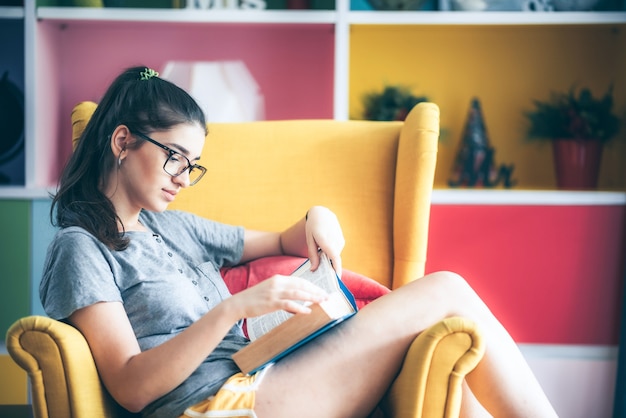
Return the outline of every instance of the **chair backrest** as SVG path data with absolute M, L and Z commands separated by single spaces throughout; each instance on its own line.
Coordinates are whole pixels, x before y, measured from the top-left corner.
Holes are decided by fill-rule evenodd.
M 224 124 L 210 124 L 201 162 L 208 170 L 204 178 L 196 185 L 181 192 L 170 208 L 186 210 L 219 221 L 262 230 L 282 230 L 300 218 L 311 205 L 324 205 L 332 209 L 339 217 L 347 241 L 343 256 L 344 267 L 370 277 L 390 288 L 396 288 L 423 275 L 425 267 L 431 195 L 433 186 L 439 130 L 439 108 L 433 103 L 419 103 L 409 114 L 404 122 L 348 121 L 320 120 L 274 121 Z M 82 102 L 73 113 L 74 140 L 77 140 L 96 105 L 91 102 Z

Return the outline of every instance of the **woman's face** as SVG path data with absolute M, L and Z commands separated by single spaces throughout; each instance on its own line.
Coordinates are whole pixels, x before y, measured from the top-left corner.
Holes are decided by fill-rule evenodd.
M 116 194 L 121 192 L 124 200 L 126 201 L 130 212 L 138 211 L 142 209 L 159 212 L 165 210 L 169 204 L 174 200 L 178 192 L 189 185 L 189 173 L 188 169 L 178 176 L 173 176 L 164 170 L 164 165 L 170 155 L 168 151 L 138 135 L 133 135 L 135 140 L 144 142 L 139 148 L 128 151 L 119 168 L 118 187 Z M 205 139 L 205 129 L 196 124 L 180 124 L 167 131 L 158 131 L 147 133 L 149 138 L 185 156 L 192 165 L 198 163 Z M 181 156 L 174 155 L 183 165 L 187 163 Z

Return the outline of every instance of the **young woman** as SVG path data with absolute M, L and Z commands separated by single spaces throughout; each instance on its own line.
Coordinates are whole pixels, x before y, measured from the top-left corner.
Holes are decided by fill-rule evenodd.
M 487 349 L 483 360 L 465 381 L 462 411 L 465 416 L 554 417 L 555 413 L 509 334 L 465 281 L 455 273 L 441 272 L 426 276 L 380 298 L 363 308 L 356 316 L 262 372 L 250 377 L 241 375 L 230 356 L 248 343 L 239 325 L 242 319 L 281 309 L 295 313 L 308 311 L 297 301 L 320 302 L 327 296 L 318 288 L 304 280 L 276 275 L 231 297 L 219 273 L 219 268 L 273 255 L 286 254 L 311 257 L 314 267 L 319 262 L 317 248 L 328 255 L 340 275 L 344 239 L 336 216 L 328 209 L 317 205 L 291 227 L 281 233 L 253 231 L 214 222 L 187 213 L 165 210 L 178 192 L 200 180 L 205 171 L 198 163 L 207 132 L 204 115 L 190 96 L 149 69 L 140 67 L 127 69 L 111 85 L 88 124 L 64 172 L 50 213 L 59 230 L 49 249 L 40 291 L 43 306 L 51 317 L 71 323 L 85 335 L 105 386 L 119 403 L 130 411 L 140 411 L 147 417 L 203 416 L 196 411 L 242 409 L 209 416 L 308 417 L 364 417 L 373 410 L 396 375 L 409 345 L 421 331 L 447 316 L 458 315 L 475 320 L 487 336 Z

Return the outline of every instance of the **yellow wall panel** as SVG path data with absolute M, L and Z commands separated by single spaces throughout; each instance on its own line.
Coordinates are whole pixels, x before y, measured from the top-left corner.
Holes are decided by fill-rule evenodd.
M 362 98 L 367 92 L 380 91 L 387 84 L 407 85 L 417 95 L 424 95 L 441 106 L 442 137 L 436 182 L 437 187 L 445 187 L 448 181 L 472 97 L 480 98 L 490 141 L 496 150 L 495 163 L 515 163 L 513 177 L 518 180 L 517 188 L 555 188 L 550 144 L 542 142 L 529 142 L 525 136 L 527 124 L 523 112 L 532 108 L 532 99 L 547 99 L 552 91 L 567 91 L 571 86 L 590 87 L 596 96 L 603 94 L 612 82 L 615 87 L 615 100 L 617 114 L 626 118 L 626 26 L 594 25 L 583 26 L 561 25 L 552 26 L 534 25 L 505 26 L 491 25 L 482 26 L 432 25 L 410 26 L 362 25 L 351 29 L 350 70 L 350 117 L 362 118 Z M 603 189 L 624 189 L 626 185 L 626 128 L 620 134 L 621 141 L 614 141 L 604 154 L 599 186 Z
M 27 377 L 26 372 L 14 363 L 10 356 L 6 355 L 0 355 L 0 405 L 16 405 L 27 404 L 27 394 L 28 390 L 27 383 Z

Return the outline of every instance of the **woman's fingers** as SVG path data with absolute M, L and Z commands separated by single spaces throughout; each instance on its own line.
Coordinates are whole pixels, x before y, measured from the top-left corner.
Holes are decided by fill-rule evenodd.
M 319 266 L 319 258 L 318 249 L 326 253 L 331 261 L 336 272 L 340 277 L 342 268 L 341 253 L 345 245 L 345 241 L 341 227 L 335 214 L 327 208 L 319 206 L 315 206 L 308 211 L 306 230 L 306 239 L 308 251 L 308 255 L 311 261 L 311 269 L 314 270 Z
M 291 313 L 307 313 L 311 310 L 305 305 L 309 303 L 318 303 L 324 301 L 327 297 L 327 293 L 322 289 L 307 280 L 297 277 L 276 275 L 233 296 L 233 298 L 238 298 L 240 302 L 244 305 L 245 317 L 257 316 L 277 310 L 284 310 Z

